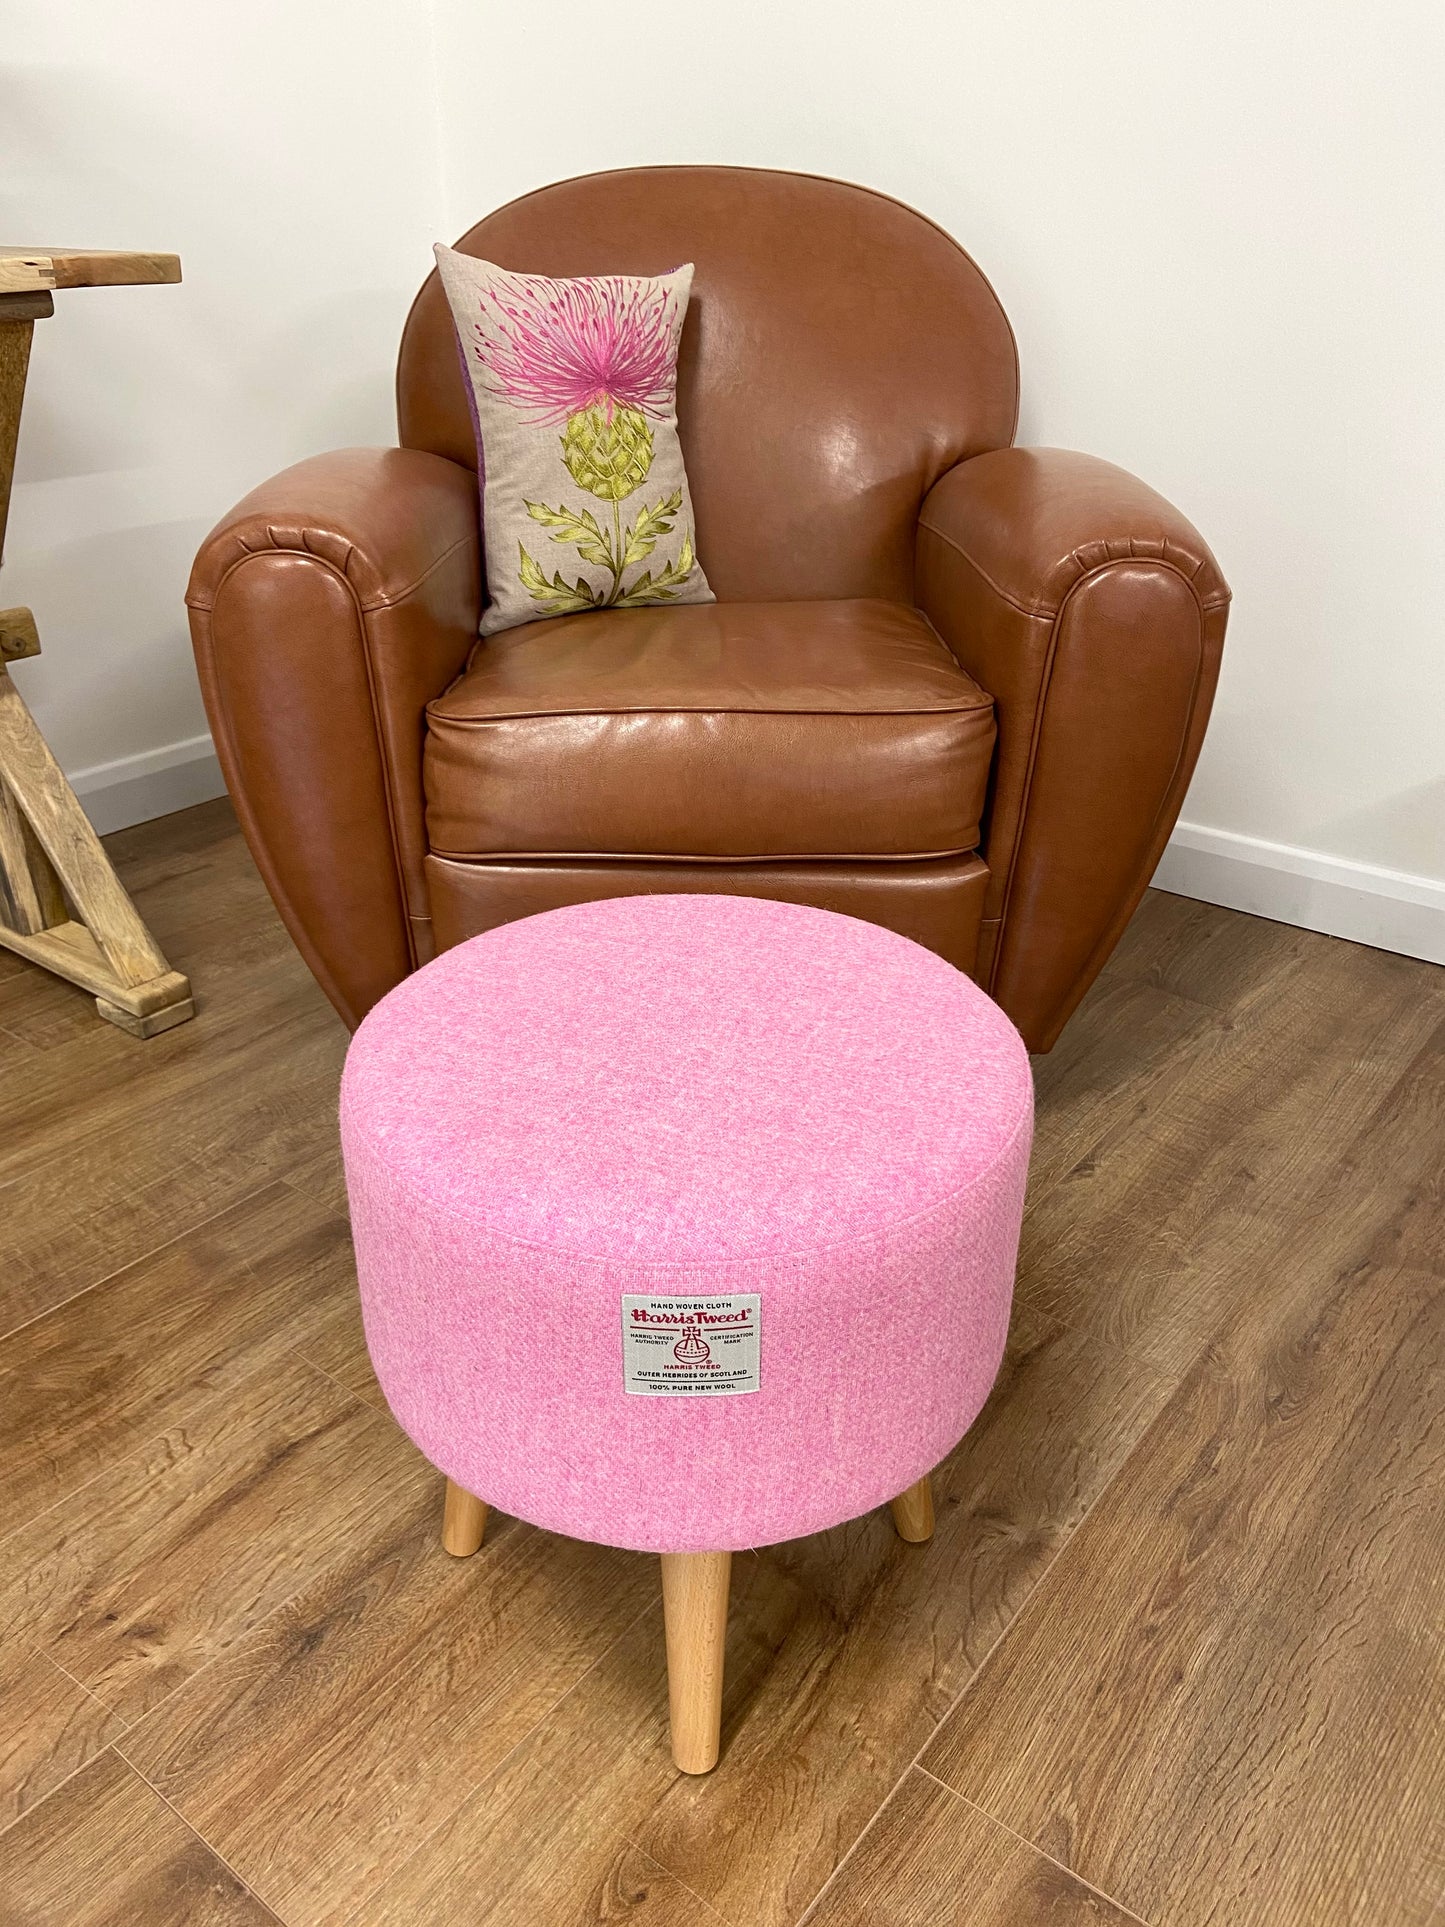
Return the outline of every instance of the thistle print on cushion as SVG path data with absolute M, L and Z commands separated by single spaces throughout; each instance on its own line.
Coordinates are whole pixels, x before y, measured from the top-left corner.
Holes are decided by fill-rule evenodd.
M 564 280 L 514 273 L 438 245 L 435 252 L 456 328 L 474 412 L 482 483 L 482 516 L 490 602 L 480 624 L 483 635 L 540 618 L 616 608 L 715 600 L 695 555 L 692 508 L 677 430 L 675 406 L 677 350 L 691 285 L 692 265 L 657 278 L 613 276 Z

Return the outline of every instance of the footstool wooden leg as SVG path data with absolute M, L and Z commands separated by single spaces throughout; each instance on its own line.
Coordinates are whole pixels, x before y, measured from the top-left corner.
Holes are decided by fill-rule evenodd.
M 442 1539 L 444 1550 L 456 1557 L 466 1557 L 475 1553 L 482 1545 L 489 1507 L 448 1478 L 446 1485 Z
M 897 1532 L 902 1539 L 911 1543 L 923 1543 L 930 1539 L 934 1530 L 934 1516 L 930 1476 L 926 1475 L 889 1503 Z
M 661 1554 L 672 1748 L 675 1765 L 684 1773 L 699 1774 L 711 1771 L 718 1758 L 725 1641 L 731 1552 Z

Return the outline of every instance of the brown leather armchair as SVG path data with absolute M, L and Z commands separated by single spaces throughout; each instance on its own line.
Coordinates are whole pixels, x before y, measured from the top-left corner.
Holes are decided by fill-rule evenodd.
M 449 313 L 434 273 L 410 311 L 398 363 L 399 448 L 326 454 L 293 467 L 247 496 L 202 545 L 188 595 L 197 659 L 219 756 L 254 855 L 295 940 L 338 1010 L 353 1026 L 378 997 L 437 950 L 497 924 L 570 901 L 644 891 L 730 890 L 818 904 L 889 925 L 935 949 L 992 991 L 1036 1050 L 1050 1047 L 1132 914 L 1175 819 L 1211 708 L 1229 596 L 1211 552 L 1179 512 L 1128 473 L 1079 453 L 1012 448 L 1019 389 L 1015 340 L 995 295 L 969 256 L 925 217 L 875 193 L 821 178 L 747 169 L 683 167 L 612 172 L 546 187 L 490 215 L 457 245 L 508 267 L 556 276 L 697 268 L 681 353 L 678 408 L 702 558 L 719 603 L 539 621 L 477 642 L 481 595 L 474 444 Z

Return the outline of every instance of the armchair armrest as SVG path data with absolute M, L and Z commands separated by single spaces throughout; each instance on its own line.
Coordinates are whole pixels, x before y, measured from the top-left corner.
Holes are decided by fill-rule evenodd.
M 916 598 L 965 669 L 995 698 L 999 737 L 983 850 L 991 870 L 978 975 L 1037 1051 L 1048 1049 L 1116 943 L 1158 862 L 1196 762 L 1217 678 L 1230 593 L 1206 544 L 1183 516 L 1149 487 L 1109 463 L 1072 451 L 1009 448 L 967 460 L 943 476 L 922 504 L 917 537 Z
M 421 764 L 425 705 L 460 673 L 476 637 L 481 597 L 476 481 L 469 470 L 430 453 L 403 449 L 351 449 L 309 459 L 277 475 L 242 500 L 205 539 L 186 596 L 201 684 L 219 758 L 249 845 L 280 913 L 326 994 L 353 1027 L 384 992 L 431 954 Z

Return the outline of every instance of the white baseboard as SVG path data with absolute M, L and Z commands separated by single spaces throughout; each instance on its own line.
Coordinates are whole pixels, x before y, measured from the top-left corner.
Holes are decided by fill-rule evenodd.
M 1307 849 L 1183 822 L 1178 824 L 1152 881 L 1156 888 L 1439 964 L 1445 964 L 1445 882 L 1325 855 Z
M 153 750 L 71 772 L 70 781 L 95 829 L 101 835 L 180 810 L 223 794 L 225 788 L 210 735 L 204 734 Z

